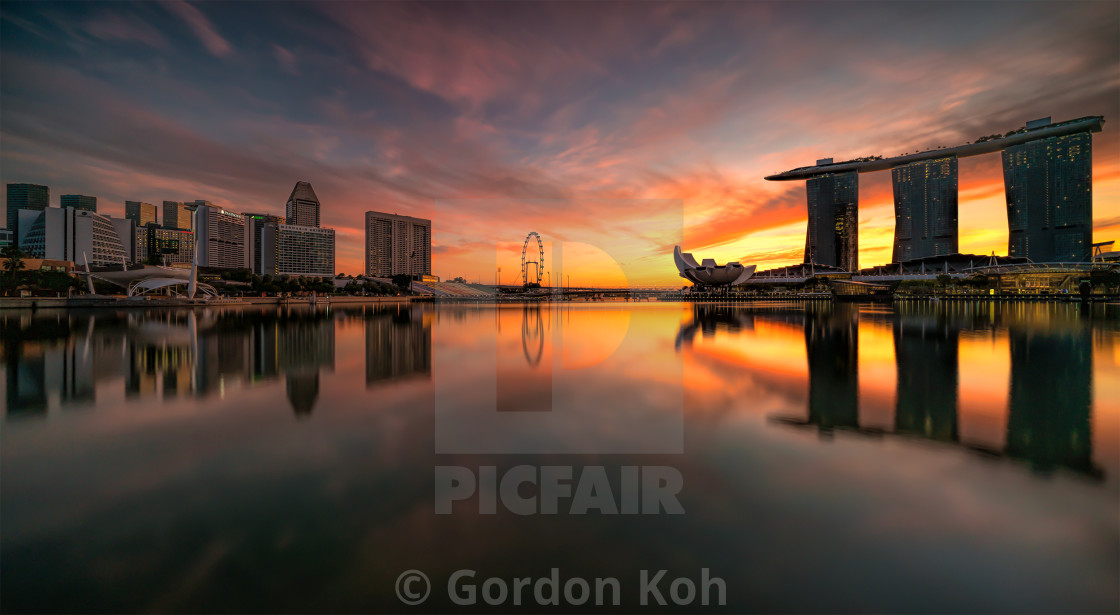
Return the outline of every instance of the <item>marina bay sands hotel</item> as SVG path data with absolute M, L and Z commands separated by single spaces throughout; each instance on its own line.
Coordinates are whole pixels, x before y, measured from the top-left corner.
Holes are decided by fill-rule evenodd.
M 876 156 L 841 162 L 823 159 L 812 165 L 765 177 L 773 181 L 806 180 L 808 223 L 804 263 L 833 266 L 849 271 L 858 270 L 858 174 L 891 169 L 896 217 L 892 262 L 896 263 L 920 258 L 958 253 L 958 158 L 1000 151 L 1002 158 L 1009 230 L 1008 255 L 1027 258 L 1034 262 L 1082 262 L 1090 260 L 1092 241 L 1092 133 L 1101 131 L 1105 119 L 1099 115 L 1054 124 L 1047 118 L 1028 122 L 1024 128 L 999 136 L 983 137 L 974 143 L 884 159 Z

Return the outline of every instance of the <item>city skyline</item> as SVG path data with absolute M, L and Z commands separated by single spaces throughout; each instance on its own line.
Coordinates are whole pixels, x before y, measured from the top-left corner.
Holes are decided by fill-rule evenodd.
M 807 221 L 805 185 L 768 185 L 763 176 L 827 157 L 889 156 L 975 140 L 980 136 L 1017 129 L 1036 117 L 1105 116 L 1104 130 L 1093 138 L 1093 241 L 1120 239 L 1120 122 L 1120 83 L 1113 41 L 1120 18 L 1111 3 L 1033 3 L 1009 12 L 996 5 L 700 5 L 354 5 L 292 6 L 265 16 L 245 5 L 171 3 L 164 5 L 5 5 L 2 20 L 4 52 L 3 182 L 46 184 L 56 194 L 94 194 L 100 212 L 123 217 L 125 199 L 156 203 L 204 198 L 233 211 L 281 214 L 293 180 L 310 181 L 324 205 L 322 225 L 338 229 L 336 271 L 354 274 L 363 271 L 364 211 L 375 210 L 432 219 L 433 274 L 491 281 L 494 246 L 475 246 L 469 237 L 498 235 L 499 266 L 515 272 L 524 233 L 534 229 L 550 240 L 548 227 L 562 217 L 611 207 L 601 224 L 587 224 L 588 244 L 604 246 L 616 226 L 641 216 L 641 199 L 680 199 L 684 205 L 684 249 L 765 268 L 801 262 Z M 1000 156 L 983 155 L 959 161 L 960 252 L 1007 254 L 1008 234 Z M 890 262 L 895 223 L 890 173 L 860 177 L 859 266 Z M 665 258 L 626 267 L 631 278 L 676 284 L 667 246 L 649 244 Z M 593 267 L 565 259 L 572 274 L 587 283 L 612 283 Z M 438 203 L 450 199 L 482 199 L 449 218 Z M 308 86 L 303 97 L 280 96 L 296 83 Z

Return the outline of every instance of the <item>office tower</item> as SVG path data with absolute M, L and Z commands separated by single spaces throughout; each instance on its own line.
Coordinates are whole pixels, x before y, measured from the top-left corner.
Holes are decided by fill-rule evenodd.
M 149 223 L 148 225 L 136 226 L 134 233 L 134 241 L 135 251 L 133 255 L 133 262 L 138 263 L 143 263 L 147 260 L 149 253 L 150 230 L 148 226 L 158 228 L 155 223 Z
M 71 261 L 81 266 L 87 262 L 91 265 L 120 265 L 125 254 L 123 245 L 110 218 L 90 211 L 68 207 L 56 208 L 45 208 L 30 225 L 23 247 L 31 257 Z
M 892 169 L 896 224 L 892 263 L 925 257 L 958 253 L 958 166 L 956 156 L 942 158 L 915 162 Z
M 49 187 L 40 185 L 23 183 L 8 183 L 7 188 L 6 228 L 14 233 L 13 240 L 17 242 L 20 235 L 18 231 L 18 212 L 24 210 L 42 211 L 49 206 Z
M 858 267 L 858 174 L 854 172 L 819 175 L 806 180 L 808 208 L 808 228 L 804 262 L 839 267 L 848 271 L 855 271 Z M 826 161 L 817 161 L 820 165 Z
M 182 202 L 168 201 L 163 201 L 163 226 L 169 228 L 193 230 L 191 214 L 193 210 L 192 207 Z
M 295 185 L 286 205 L 286 222 L 290 225 L 316 227 L 320 226 L 320 204 L 309 182 L 299 181 Z
M 150 223 L 146 228 L 147 245 L 145 257 L 154 256 L 158 258 L 160 264 L 189 264 L 193 262 L 194 251 L 195 233 L 189 230 L 165 228 Z
M 335 230 L 331 229 L 285 224 L 265 224 L 261 231 L 261 256 L 259 270 L 260 274 L 280 274 L 330 277 L 334 275 L 335 255 Z
M 366 214 L 366 275 L 388 278 L 401 273 L 413 276 L 431 275 L 431 221 L 426 219 L 369 211 Z
M 6 228 L 0 230 L 0 249 L 11 245 L 18 245 L 16 241 L 14 232 Z
M 195 215 L 195 240 L 198 244 L 199 266 L 233 269 L 243 268 L 245 264 L 245 220 L 241 214 L 228 211 L 216 206 L 203 204 L 198 206 Z
M 280 224 L 284 222 L 283 218 L 270 214 L 247 213 L 243 215 L 245 219 L 245 266 L 254 273 L 260 275 L 274 272 L 265 270 L 262 259 L 262 237 L 264 227 L 269 224 Z
M 149 203 L 133 201 L 125 201 L 125 217 L 134 221 L 137 227 L 142 227 L 150 223 L 157 223 L 157 210 L 155 205 Z
M 1009 255 L 1029 258 L 1035 262 L 1089 261 L 1092 239 L 1092 140 L 1089 131 L 1036 140 L 1006 148 L 1002 153 L 1009 231 Z
M 71 195 L 60 195 L 60 206 L 64 208 L 71 208 L 94 212 L 97 212 L 97 198 L 94 196 L 80 195 L 75 194 Z

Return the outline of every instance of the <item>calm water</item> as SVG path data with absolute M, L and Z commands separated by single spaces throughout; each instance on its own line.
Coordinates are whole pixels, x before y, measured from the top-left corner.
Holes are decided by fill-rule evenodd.
M 449 610 L 445 579 L 461 567 L 489 576 L 617 577 L 622 581 L 623 610 L 636 610 L 638 572 L 645 569 L 698 579 L 701 567 L 727 581 L 729 611 L 1114 612 L 1120 607 L 1120 309 L 1062 304 L 968 305 L 945 302 L 912 306 L 597 304 L 563 306 L 404 306 L 326 309 L 0 313 L 3 342 L 2 505 L 3 611 L 342 612 Z M 498 466 L 498 473 L 520 464 L 600 466 L 621 477 L 623 466 L 671 466 L 681 472 L 684 515 L 550 515 L 480 514 L 477 499 L 457 502 L 451 515 L 434 514 L 434 466 Z M 394 594 L 394 581 L 406 568 L 426 571 L 436 587 L 423 607 L 405 607 Z

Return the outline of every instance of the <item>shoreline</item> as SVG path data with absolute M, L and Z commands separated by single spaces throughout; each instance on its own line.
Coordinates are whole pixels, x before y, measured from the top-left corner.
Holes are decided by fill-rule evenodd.
M 224 300 L 203 301 L 171 298 L 167 299 L 131 300 L 119 297 L 86 297 L 46 297 L 0 298 L 0 310 L 9 309 L 88 309 L 92 308 L 133 309 L 198 308 L 212 307 L 264 306 L 317 306 L 406 303 L 426 300 L 426 298 L 399 296 L 384 296 L 372 297 L 344 296 L 325 298 L 321 297 L 313 302 L 308 298 L 246 297 Z

